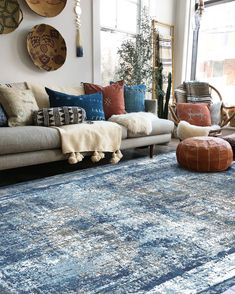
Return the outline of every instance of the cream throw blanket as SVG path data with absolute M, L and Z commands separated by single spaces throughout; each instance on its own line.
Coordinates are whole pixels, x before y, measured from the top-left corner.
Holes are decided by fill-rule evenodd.
M 113 152 L 111 163 L 117 163 L 122 157 L 120 150 L 121 141 L 122 137 L 122 130 L 120 126 L 114 123 L 110 122 L 101 121 L 97 121 L 91 124 L 85 123 L 70 125 L 61 126 L 55 128 L 59 131 L 61 138 L 62 153 L 68 155 L 68 160 L 71 165 L 83 160 L 83 155 L 79 152 L 94 152 L 91 158 L 93 162 L 97 162 L 104 157 L 104 152 Z
M 132 112 L 134 113 L 130 113 L 118 115 L 112 115 L 109 119 L 109 121 L 115 122 L 125 127 L 132 133 L 136 135 L 136 134 L 140 134 L 149 135 L 152 131 L 152 121 L 158 119 L 158 117 L 152 113 L 144 112 Z

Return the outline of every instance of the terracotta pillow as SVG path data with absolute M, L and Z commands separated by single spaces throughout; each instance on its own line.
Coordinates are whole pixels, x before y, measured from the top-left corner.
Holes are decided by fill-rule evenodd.
M 111 85 L 104 87 L 94 84 L 88 83 L 84 83 L 84 86 L 85 94 L 92 94 L 98 92 L 102 92 L 103 96 L 103 105 L 105 114 L 105 118 L 107 119 L 113 115 L 123 114 L 125 113 L 124 94 L 124 81 L 119 82 L 111 84 Z
M 209 104 L 201 103 L 194 104 L 188 103 L 178 103 L 177 106 L 176 110 L 178 118 L 181 120 L 187 121 L 189 123 L 193 125 L 200 126 L 211 126 L 211 118 L 210 111 L 208 105 Z

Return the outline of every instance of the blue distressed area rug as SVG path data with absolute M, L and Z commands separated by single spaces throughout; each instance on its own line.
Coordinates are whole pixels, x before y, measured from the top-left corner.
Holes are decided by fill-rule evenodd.
M 107 293 L 221 293 L 235 284 L 235 163 L 227 172 L 205 174 L 186 171 L 178 166 L 174 154 L 159 155 L 152 160 L 147 158 L 123 162 L 115 166 L 109 165 L 66 174 L 0 189 L 0 294 L 21 293 L 60 294 Z

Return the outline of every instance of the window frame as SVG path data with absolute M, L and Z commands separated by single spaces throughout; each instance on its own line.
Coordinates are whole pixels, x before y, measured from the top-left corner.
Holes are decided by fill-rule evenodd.
M 127 30 L 122 30 L 118 29 L 117 22 L 118 24 L 118 15 L 116 11 L 115 23 L 115 27 L 113 28 L 106 26 L 104 26 L 100 25 L 100 30 L 103 31 L 114 33 L 116 32 L 118 33 L 127 34 L 125 35 L 135 37 L 138 33 L 138 28 L 137 26 L 136 33 L 131 32 Z M 141 14 L 142 4 L 143 0 L 136 0 L 138 1 L 137 6 L 137 18 L 139 18 Z M 125 0 L 132 3 L 135 1 L 129 0 Z M 116 6 L 118 0 L 114 0 L 116 1 Z
M 197 60 L 198 52 L 198 42 L 200 31 L 200 19 L 195 19 L 196 25 L 196 26 L 193 32 L 192 50 L 191 65 L 191 73 L 190 78 L 191 80 L 195 80 L 196 78 Z M 235 0 L 208 0 L 204 2 L 204 6 L 205 8 L 217 5 L 219 5 L 230 2 L 234 2 Z M 197 0 L 196 2 L 195 0 L 195 6 L 196 4 Z M 196 15 L 195 18 L 197 17 Z

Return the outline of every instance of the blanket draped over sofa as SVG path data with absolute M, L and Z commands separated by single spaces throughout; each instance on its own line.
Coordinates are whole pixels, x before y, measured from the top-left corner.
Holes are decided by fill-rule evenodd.
M 83 160 L 83 155 L 79 152 L 94 152 L 91 158 L 92 162 L 97 162 L 104 157 L 104 152 L 113 152 L 111 160 L 111 163 L 117 163 L 123 157 L 120 150 L 122 135 L 122 129 L 118 124 L 110 122 L 100 121 L 96 121 L 92 123 L 86 123 L 71 125 L 67 125 L 59 127 L 54 127 L 59 131 L 61 139 L 62 153 L 68 155 L 68 162 L 71 164 L 75 164 Z
M 143 112 L 132 112 L 134 113 L 130 113 L 118 115 L 112 115 L 108 120 L 119 124 L 125 127 L 132 133 L 136 135 L 139 134 L 145 135 L 149 135 L 152 131 L 152 121 L 154 120 L 158 120 L 157 116 L 151 113 Z

